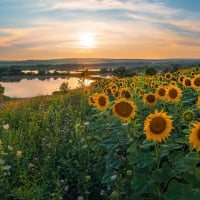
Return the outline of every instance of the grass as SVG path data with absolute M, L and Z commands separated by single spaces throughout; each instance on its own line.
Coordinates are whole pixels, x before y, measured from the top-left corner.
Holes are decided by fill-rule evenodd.
M 83 123 L 85 110 L 84 105 L 84 100 L 82 99 L 80 91 L 73 91 L 72 93 L 66 94 L 60 94 L 44 97 L 39 97 L 31 99 L 25 99 L 10 101 L 1 109 L 0 114 L 1 132 L 0 136 L 1 140 L 1 167 L 0 196 L 4 199 L 75 199 L 79 196 L 98 196 L 95 191 L 100 189 L 98 185 L 100 181 L 100 177 L 95 177 L 95 173 L 102 170 L 102 165 L 94 169 L 92 165 L 97 165 L 97 161 L 101 158 L 94 155 L 102 152 L 96 144 L 96 141 L 86 134 L 86 128 Z M 90 177 L 93 177 L 94 183 L 91 185 Z M 18 151 L 22 152 L 22 156 L 17 156 Z M 10 128 L 3 128 L 7 123 Z

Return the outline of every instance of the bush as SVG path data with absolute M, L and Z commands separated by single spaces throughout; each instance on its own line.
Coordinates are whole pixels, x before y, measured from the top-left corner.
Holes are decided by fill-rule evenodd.
M 145 69 L 145 75 L 152 76 L 156 75 L 157 74 L 157 70 L 153 67 L 149 67 Z

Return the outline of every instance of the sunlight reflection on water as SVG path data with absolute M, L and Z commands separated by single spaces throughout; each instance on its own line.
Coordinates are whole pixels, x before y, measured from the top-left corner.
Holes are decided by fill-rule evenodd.
M 23 98 L 28 97 L 32 97 L 40 95 L 49 95 L 53 93 L 54 91 L 58 91 L 60 86 L 63 82 L 68 82 L 70 90 L 81 86 L 80 83 L 80 79 L 76 77 L 71 77 L 69 78 L 59 78 L 55 79 L 53 78 L 42 80 L 37 79 L 39 78 L 29 79 L 23 79 L 18 82 L 0 82 L 1 85 L 5 88 L 4 95 L 12 97 L 21 97 Z M 85 82 L 86 85 L 88 85 L 93 81 L 91 80 L 90 80 L 86 79 Z

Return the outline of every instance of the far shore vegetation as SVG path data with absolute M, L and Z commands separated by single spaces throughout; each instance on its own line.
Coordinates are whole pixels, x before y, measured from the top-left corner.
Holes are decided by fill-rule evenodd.
M 176 61 L 172 60 L 160 61 L 151 61 L 153 62 L 143 60 L 139 61 L 134 61 L 112 62 L 105 63 L 87 64 L 43 64 L 25 65 L 11 64 L 9 65 L 0 63 L 0 81 L 19 81 L 24 78 L 28 79 L 37 78 L 41 79 L 41 80 L 49 78 L 66 77 L 78 77 L 82 78 L 83 77 L 93 79 L 99 79 L 98 76 L 108 75 L 120 77 L 130 77 L 139 73 L 143 73 L 144 72 L 150 75 L 154 75 L 158 72 L 172 72 L 176 71 L 185 67 L 195 67 L 193 66 L 200 67 L 200 60 L 195 61 L 191 60 L 187 61 Z

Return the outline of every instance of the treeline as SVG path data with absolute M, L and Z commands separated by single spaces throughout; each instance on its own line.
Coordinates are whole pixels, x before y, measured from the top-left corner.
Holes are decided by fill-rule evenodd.
M 183 65 L 174 63 L 175 64 L 170 64 L 163 66 L 164 65 L 156 66 L 149 65 L 139 66 L 131 66 L 125 65 L 120 66 L 116 65 L 117 66 L 112 66 L 108 65 L 108 66 L 98 64 L 98 68 L 96 65 L 91 65 L 71 64 L 49 65 L 39 65 L 32 67 L 34 66 L 26 66 L 26 68 L 23 66 L 18 66 L 0 67 L 0 80 L 4 77 L 23 76 L 61 76 L 70 75 L 70 70 L 77 70 L 77 72 L 80 72 L 80 75 L 85 75 L 85 74 L 89 75 L 96 74 L 110 74 L 114 76 L 121 77 L 130 77 L 136 75 L 141 72 L 145 72 L 146 75 L 154 75 L 158 72 L 174 72 L 180 69 L 185 68 Z M 200 63 L 196 65 L 186 66 L 188 67 L 200 67 Z M 90 69 L 95 69 L 93 68 L 100 69 L 100 71 L 90 71 Z M 37 73 L 33 72 L 37 69 Z M 55 70 L 51 73 L 50 70 Z M 28 70 L 29 72 L 24 72 Z
M 3 67 L 5 68 L 0 68 L 0 76 L 7 76 L 18 75 L 22 75 L 23 73 L 21 69 L 13 67 Z
M 65 72 L 59 72 L 55 70 L 54 72 L 50 72 L 49 70 L 43 69 L 37 69 L 37 73 L 33 72 L 35 71 L 31 69 L 27 69 L 28 71 L 30 70 L 30 72 L 24 72 L 22 69 L 14 67 L 10 66 L 12 67 L 8 67 L 0 68 L 0 78 L 4 77 L 17 76 L 22 76 L 33 75 L 31 76 L 38 75 L 42 76 L 45 75 L 43 76 L 49 75 L 47 76 L 54 75 L 68 75 L 70 73 L 69 70 Z
M 122 78 L 123 77 L 129 77 L 134 76 L 141 72 L 145 74 L 145 75 L 152 76 L 156 75 L 158 72 L 161 73 L 171 72 L 172 73 L 180 69 L 188 68 L 193 67 L 200 67 L 200 64 L 196 65 L 193 65 L 185 67 L 180 64 L 171 64 L 169 65 L 164 67 L 162 66 L 155 66 L 157 67 L 151 66 L 146 66 L 137 68 L 133 68 L 122 66 L 112 70 L 112 74 L 115 76 Z

